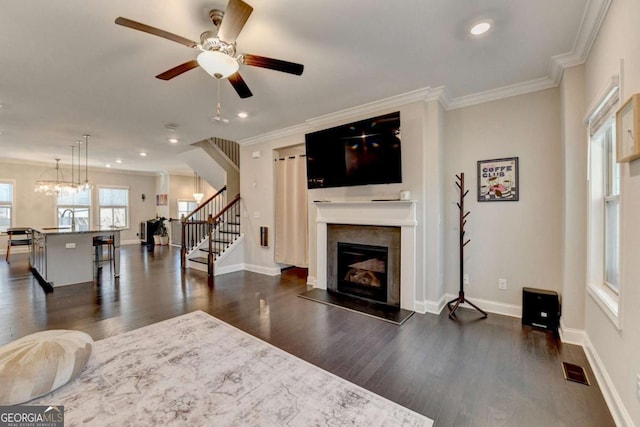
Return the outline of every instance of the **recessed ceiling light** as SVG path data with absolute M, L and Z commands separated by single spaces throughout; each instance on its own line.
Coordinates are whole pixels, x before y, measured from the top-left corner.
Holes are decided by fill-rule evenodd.
M 120 159 L 115 160 L 116 163 L 121 164 L 123 161 Z
M 176 138 L 169 138 L 168 140 L 170 143 L 175 144 L 179 142 L 180 141 Z
M 106 164 L 105 167 L 107 168 L 111 168 L 111 165 L 110 164 Z
M 143 157 L 146 157 L 147 155 L 147 153 L 145 152 L 140 152 L 139 155 Z
M 471 34 L 475 36 L 483 34 L 487 32 L 491 27 L 491 23 L 488 21 L 483 21 L 474 25 L 470 30 L 470 34 Z
M 248 117 L 248 113 L 244 112 L 240 112 L 236 115 L 241 118 L 246 118 Z

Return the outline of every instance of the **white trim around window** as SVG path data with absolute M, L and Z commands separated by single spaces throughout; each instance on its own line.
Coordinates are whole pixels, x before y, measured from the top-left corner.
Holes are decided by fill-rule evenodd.
M 612 87 L 600 102 L 603 108 L 596 108 L 589 122 L 588 160 L 587 253 L 587 293 L 600 308 L 607 317 L 618 330 L 622 330 L 622 317 L 621 304 L 624 288 L 623 279 L 623 257 L 619 249 L 622 245 L 624 234 L 621 212 L 624 201 L 620 167 L 615 161 L 615 111 L 618 98 L 618 87 Z M 618 209 L 607 209 L 615 205 Z M 615 211 L 616 217 L 610 216 Z M 608 278 L 613 283 L 607 283 Z M 597 115 L 597 120 L 593 119 Z
M 12 228 L 15 224 L 15 212 L 16 190 L 16 181 L 13 179 L 0 179 L 0 184 L 7 184 L 11 186 L 11 200 L 0 200 L 0 209 L 2 210 L 0 213 L 0 232 L 5 232 L 7 228 Z M 7 211 L 8 208 L 8 225 L 7 223 L 5 215 Z
M 130 204 L 131 191 L 129 186 L 105 185 L 97 186 L 98 196 L 98 207 L 97 211 L 98 219 L 98 224 L 103 228 L 102 219 L 102 209 L 111 209 L 112 213 L 112 222 L 115 215 L 115 210 L 124 210 L 124 215 L 126 224 L 124 226 L 116 225 L 117 228 L 122 229 L 131 229 L 130 208 Z M 113 204 L 103 203 L 101 199 L 101 190 L 126 190 L 126 204 Z

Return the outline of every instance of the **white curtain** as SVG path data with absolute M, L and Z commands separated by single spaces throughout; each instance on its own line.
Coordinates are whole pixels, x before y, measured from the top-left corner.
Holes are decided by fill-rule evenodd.
M 276 159 L 276 191 L 275 246 L 275 262 L 300 267 L 308 267 L 308 238 L 306 168 L 306 161 L 305 157 L 298 155 Z

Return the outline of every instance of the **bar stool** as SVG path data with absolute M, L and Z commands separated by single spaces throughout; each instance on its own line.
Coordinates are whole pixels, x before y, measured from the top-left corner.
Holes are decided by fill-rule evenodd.
M 93 239 L 93 244 L 95 251 L 95 262 L 98 270 L 102 268 L 103 257 L 102 250 L 105 245 L 107 248 L 107 252 L 108 256 L 107 260 L 110 264 L 113 272 L 115 272 L 114 242 L 114 235 L 104 235 L 102 236 L 95 236 Z
M 7 231 L 8 239 L 7 241 L 6 262 L 9 263 L 11 247 L 16 246 L 25 246 L 31 244 L 31 229 L 29 228 L 19 227 L 21 228 L 8 228 Z

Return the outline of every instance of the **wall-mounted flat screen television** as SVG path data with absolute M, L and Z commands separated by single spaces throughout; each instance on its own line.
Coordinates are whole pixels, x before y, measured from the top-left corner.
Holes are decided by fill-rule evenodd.
M 400 123 L 400 112 L 392 113 L 340 126 L 311 133 L 305 135 L 307 167 L 307 185 L 309 189 L 375 184 L 402 183 Z

